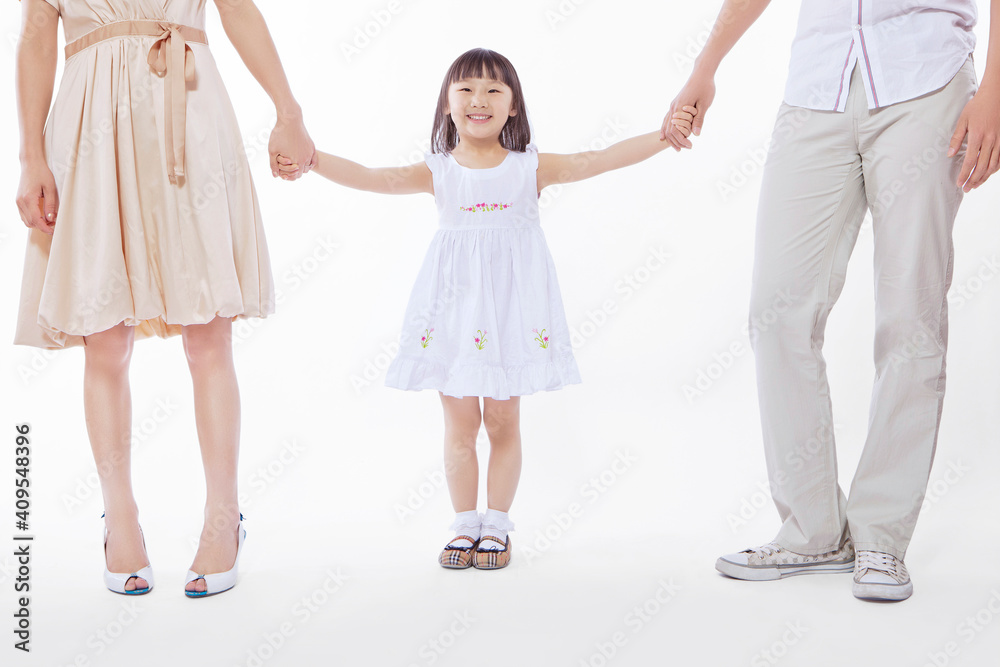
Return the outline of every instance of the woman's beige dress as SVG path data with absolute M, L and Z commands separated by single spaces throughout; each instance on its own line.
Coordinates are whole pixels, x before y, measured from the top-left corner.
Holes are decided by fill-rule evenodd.
M 136 337 L 178 335 L 182 325 L 207 323 L 215 317 L 263 317 L 273 312 L 274 287 L 257 199 L 235 114 L 208 46 L 187 41 L 194 70 L 186 86 L 183 176 L 168 175 L 164 86 L 169 77 L 157 74 L 147 59 L 157 37 L 134 35 L 103 40 L 69 57 L 45 130 L 46 159 L 56 181 L 59 209 L 53 236 L 31 229 L 27 248 L 15 343 L 54 349 L 83 343 L 82 336 L 104 331 L 122 322 L 135 327 Z M 145 18 L 204 30 L 206 0 L 44 0 L 60 11 L 67 45 L 107 23 Z

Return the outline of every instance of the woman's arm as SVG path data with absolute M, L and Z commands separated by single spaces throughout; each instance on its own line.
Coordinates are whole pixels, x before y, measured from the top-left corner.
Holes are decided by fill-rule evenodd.
M 303 165 L 302 169 L 285 174 L 289 180 L 294 180 L 311 169 L 315 159 L 315 147 L 304 126 L 301 109 L 293 96 L 274 44 L 262 15 L 252 0 L 215 0 L 226 34 L 248 69 L 273 101 L 277 115 L 277 121 L 269 142 L 270 162 L 273 176 L 278 176 L 279 172 L 276 160 L 278 153 L 291 159 L 294 164 Z
M 20 134 L 19 158 L 21 165 L 21 177 L 17 195 L 17 204 L 21 218 L 28 226 L 52 235 L 58 206 L 58 199 L 54 178 L 46 163 L 43 135 L 44 125 L 52 98 L 57 62 L 57 32 L 59 15 L 56 9 L 41 0 L 25 0 L 22 4 L 22 22 L 19 40 L 16 49 L 16 93 Z M 39 208 L 40 200 L 44 198 L 44 217 Z
M 343 158 L 317 151 L 317 159 L 314 171 L 318 174 L 339 184 L 356 189 L 385 194 L 398 194 L 433 193 L 433 179 L 431 171 L 424 162 L 414 164 L 403 167 L 387 168 L 369 168 Z M 283 158 L 279 162 L 279 167 L 283 172 L 296 166 Z
M 590 151 L 567 155 L 550 154 L 546 153 L 539 154 L 539 163 L 537 173 L 538 192 L 551 184 L 572 182 L 586 179 L 605 172 L 632 165 L 645 160 L 672 145 L 662 139 L 659 130 L 649 133 L 618 142 L 602 150 Z M 685 106 L 684 111 L 675 112 L 669 123 L 685 138 L 690 134 L 694 108 Z

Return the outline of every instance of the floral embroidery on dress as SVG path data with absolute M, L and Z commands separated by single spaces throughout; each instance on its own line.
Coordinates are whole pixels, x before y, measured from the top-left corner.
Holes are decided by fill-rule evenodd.
M 461 211 L 468 212 L 489 212 L 500 211 L 512 207 L 513 203 L 478 203 L 480 204 L 475 204 L 469 207 L 461 206 L 459 207 Z
M 540 333 L 537 328 L 531 331 L 537 335 L 534 340 L 538 342 L 541 348 L 548 348 L 548 342 L 549 338 L 546 334 L 546 329 L 542 329 Z
M 487 341 L 486 337 L 487 331 L 483 330 L 477 330 L 477 334 L 475 337 L 474 342 L 476 346 L 479 350 L 483 349 Z
M 423 348 L 427 348 L 429 343 L 433 339 L 429 334 L 435 330 L 432 328 L 429 329 L 425 329 L 425 334 L 421 338 L 420 343 Z

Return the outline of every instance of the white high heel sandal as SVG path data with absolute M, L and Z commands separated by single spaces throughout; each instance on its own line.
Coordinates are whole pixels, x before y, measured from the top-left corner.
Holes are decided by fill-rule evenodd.
M 114 573 L 110 572 L 107 566 L 107 560 L 106 549 L 108 536 L 108 532 L 106 526 L 104 528 L 104 543 L 105 557 L 104 580 L 106 587 L 113 592 L 126 595 L 142 595 L 150 592 L 154 584 L 153 573 L 150 564 L 136 572 L 130 573 Z M 147 583 L 146 587 L 133 590 L 126 590 L 125 587 L 129 581 L 134 578 L 139 578 L 144 579 Z M 143 537 L 143 544 L 145 549 L 144 535 Z M 140 534 L 142 534 L 141 526 L 140 528 Z
M 239 560 L 246 535 L 246 531 L 242 526 L 245 517 L 241 514 L 238 529 L 238 545 L 236 558 L 233 567 L 226 572 L 200 575 L 192 570 L 188 571 L 185 586 L 189 583 L 202 579 L 206 584 L 206 591 L 190 591 L 185 589 L 185 595 L 193 598 L 209 596 L 224 592 L 234 587 L 237 577 Z

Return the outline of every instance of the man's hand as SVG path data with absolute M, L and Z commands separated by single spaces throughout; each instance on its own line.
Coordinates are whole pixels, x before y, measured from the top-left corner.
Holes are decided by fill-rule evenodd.
M 1000 166 L 1000 89 L 982 87 L 967 104 L 960 117 L 951 140 L 947 156 L 952 157 L 957 154 L 963 141 L 968 137 L 965 157 L 957 184 L 966 193 L 983 184 Z
M 692 148 L 693 144 L 680 130 L 677 126 L 672 123 L 675 113 L 686 107 L 695 109 L 691 132 L 699 137 L 704 120 L 705 113 L 714 100 L 716 92 L 714 81 L 712 77 L 701 73 L 696 69 L 678 95 L 672 102 L 662 124 L 660 135 L 661 140 L 669 140 L 676 151 L 686 148 Z

